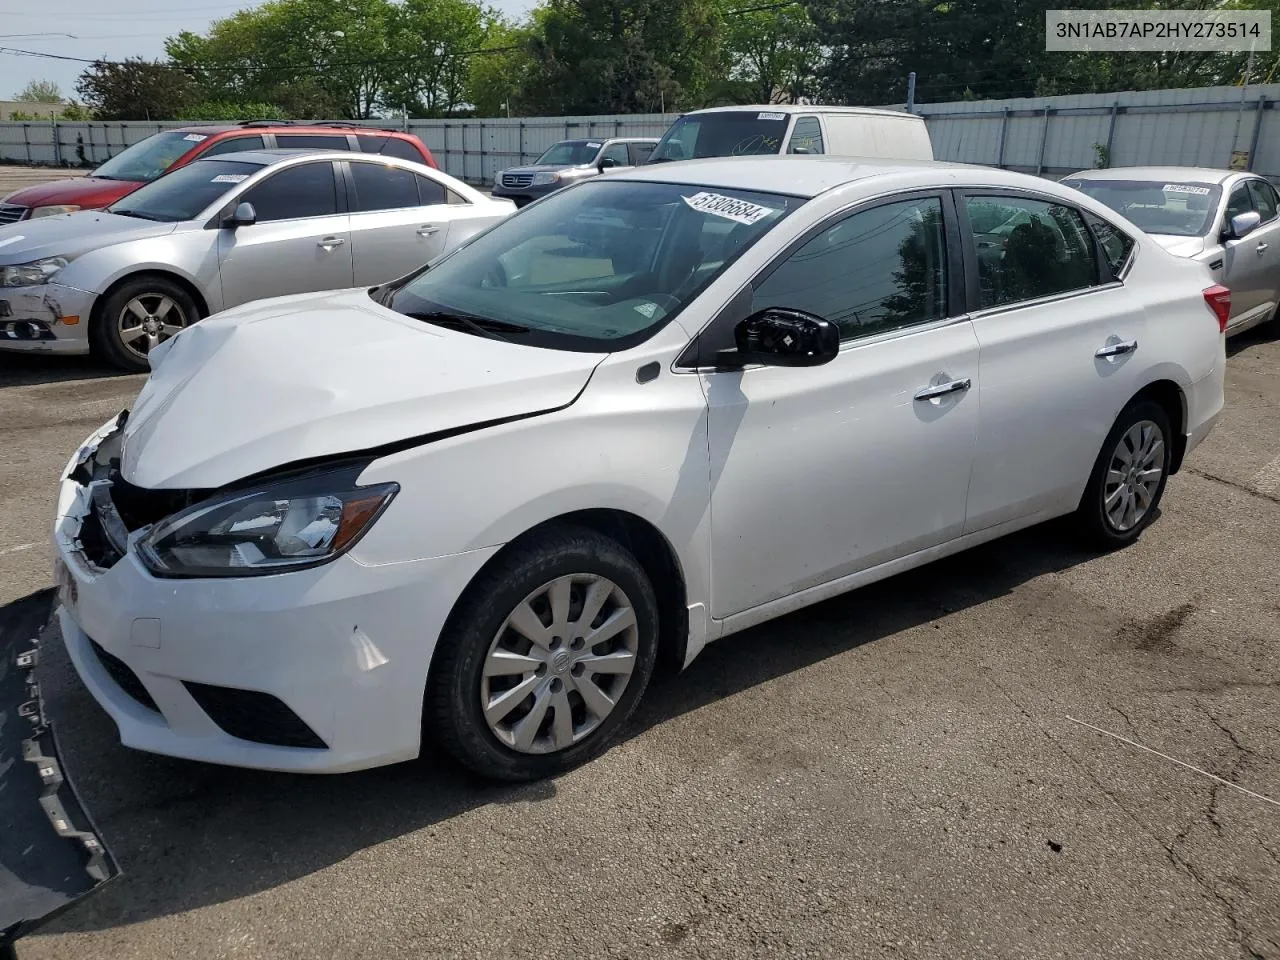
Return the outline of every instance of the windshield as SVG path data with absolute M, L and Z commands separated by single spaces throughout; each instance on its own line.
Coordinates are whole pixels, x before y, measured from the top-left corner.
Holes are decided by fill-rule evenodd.
M 1221 187 L 1217 184 L 1194 182 L 1171 183 L 1156 181 L 1126 180 L 1087 180 L 1069 179 L 1063 181 L 1064 185 L 1077 189 L 1121 214 L 1148 233 L 1188 237 L 1205 235 L 1212 225 L 1221 196 Z
M 665 134 L 647 162 L 701 158 L 780 153 L 787 126 L 787 114 L 777 112 L 728 111 L 685 116 L 677 120 Z
M 592 162 L 603 145 L 603 141 L 579 141 L 575 140 L 556 143 L 537 159 L 536 164 L 545 165 L 586 165 Z
M 390 306 L 402 314 L 476 330 L 458 318 L 487 323 L 506 340 L 567 350 L 614 351 L 639 343 L 662 327 L 735 259 L 803 201 L 794 197 L 728 189 L 605 179 L 565 190 L 499 224 L 410 280 L 390 297 Z
M 150 181 L 159 177 L 176 161 L 209 136 L 203 134 L 169 131 L 153 135 L 128 148 L 102 165 L 91 176 L 130 181 Z
M 112 213 L 151 220 L 171 222 L 192 220 L 207 208 L 235 190 L 237 185 L 262 169 L 262 165 L 230 160 L 202 160 L 180 168 L 140 188 L 106 209 Z

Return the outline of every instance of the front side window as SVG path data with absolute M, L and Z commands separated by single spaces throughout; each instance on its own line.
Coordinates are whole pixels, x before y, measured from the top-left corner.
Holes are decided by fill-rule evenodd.
M 945 318 L 947 314 L 947 272 L 941 202 L 936 196 L 885 204 L 858 212 L 816 235 L 755 287 L 752 312 L 772 307 L 799 309 L 836 323 L 845 341 Z
M 415 207 L 419 205 L 419 196 L 415 174 L 402 168 L 369 162 L 351 162 L 350 167 L 356 195 L 352 212 L 366 212 Z
M 264 148 L 264 141 L 261 135 L 249 135 L 232 137 L 222 140 L 212 145 L 200 155 L 202 159 L 225 154 L 255 150 L 260 150 Z
M 209 138 L 208 134 L 168 131 L 153 135 L 126 149 L 96 169 L 91 176 L 100 178 L 130 181 L 151 181 L 161 176 L 179 159 Z
M 640 165 L 646 162 L 654 149 L 654 144 L 650 143 L 632 143 L 630 146 L 632 162 L 633 165 Z
M 1241 183 L 1232 190 L 1228 198 L 1226 210 L 1226 216 L 1228 227 L 1233 218 L 1254 209 L 1252 200 L 1246 183 Z
M 1023 197 L 967 196 L 965 202 L 979 266 L 980 306 L 986 308 L 1058 294 L 1097 285 L 1098 269 L 1092 240 L 1079 211 L 1061 204 Z
M 1103 179 L 1067 179 L 1062 182 L 1103 203 L 1148 233 L 1175 236 L 1202 236 L 1209 232 L 1222 195 L 1221 187 L 1217 184 L 1198 182 L 1168 182 Z
M 560 192 L 500 223 L 392 292 L 386 301 L 397 311 L 422 320 L 467 327 L 458 317 L 495 324 L 499 336 L 537 346 L 584 351 L 614 351 L 641 342 L 671 319 L 750 246 L 804 201 L 779 194 L 603 178 Z
M 276 134 L 277 146 L 282 149 L 313 149 L 348 150 L 350 146 L 347 137 L 343 135 L 287 134 Z
M 824 154 L 824 142 L 820 123 L 817 117 L 808 116 L 798 118 L 793 129 L 788 147 L 788 153 L 795 154 Z
M 1267 222 L 1277 217 L 1277 195 L 1275 189 L 1268 183 L 1258 180 L 1250 180 L 1249 185 L 1253 205 L 1260 215 L 1263 223 Z
M 664 135 L 654 150 L 649 162 L 714 157 L 772 154 L 780 154 L 788 120 L 787 113 L 768 111 L 720 111 L 686 116 L 679 118 Z
M 611 158 L 616 166 L 628 166 L 630 162 L 626 143 L 616 143 L 610 145 L 604 150 L 600 156 L 600 161 Z
M 229 160 L 199 160 L 179 168 L 131 193 L 108 208 L 111 213 L 143 219 L 167 222 L 189 221 L 234 192 L 239 184 L 262 169 L 262 165 Z
M 602 145 L 601 141 L 572 140 L 556 143 L 546 151 L 536 160 L 534 164 L 562 166 L 590 164 L 595 158 Z
M 276 173 L 247 192 L 241 199 L 253 205 L 259 223 L 331 215 L 338 211 L 335 179 L 332 162 L 326 160 L 287 168 Z

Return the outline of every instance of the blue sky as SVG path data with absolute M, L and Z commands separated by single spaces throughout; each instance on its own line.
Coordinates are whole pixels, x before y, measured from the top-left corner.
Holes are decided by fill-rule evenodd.
M 105 0 L 0 0 L 0 46 L 76 57 L 118 59 L 138 55 L 154 59 L 163 55 L 163 39 L 184 30 L 203 32 L 211 21 L 255 5 L 251 0 Z M 10 99 L 32 78 L 56 81 L 65 96 L 74 96 L 74 83 L 85 65 L 80 63 L 0 53 L 0 99 Z M 521 15 L 533 6 L 531 0 L 487 0 L 492 5 L 512 15 Z

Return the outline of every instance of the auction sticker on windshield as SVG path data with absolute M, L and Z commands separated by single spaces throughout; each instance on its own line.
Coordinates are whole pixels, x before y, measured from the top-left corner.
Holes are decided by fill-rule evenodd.
M 1162 187 L 1162 191 L 1166 193 L 1175 193 L 1197 195 L 1208 195 L 1210 192 L 1210 188 L 1203 186 L 1188 184 L 1166 184 Z
M 783 113 L 771 112 L 762 112 L 758 114 L 757 120 L 777 121 L 785 120 L 787 116 Z
M 247 179 L 249 175 L 241 174 L 222 174 L 214 177 L 210 182 L 215 183 L 239 183 Z
M 187 135 L 183 138 L 185 141 L 200 142 L 208 139 L 207 135 L 193 133 Z
M 751 225 L 777 211 L 771 208 L 731 197 L 709 192 L 700 192 L 690 197 L 681 197 L 690 208 L 697 211 L 721 217 L 738 223 Z

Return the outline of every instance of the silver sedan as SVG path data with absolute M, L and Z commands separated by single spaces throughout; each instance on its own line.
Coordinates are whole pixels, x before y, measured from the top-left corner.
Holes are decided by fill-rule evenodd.
M 148 184 L 103 211 L 82 212 L 0 227 L 0 349 L 81 354 L 92 351 L 122 368 L 145 371 L 150 350 L 196 320 L 247 301 L 315 291 L 377 285 L 407 274 L 514 212 L 512 201 L 493 199 L 436 170 L 409 161 L 339 152 L 261 151 L 197 161 Z
M 1280 301 L 1280 196 L 1270 182 L 1255 174 L 1193 167 L 1120 167 L 1079 172 L 1061 181 L 1101 201 L 1140 227 L 1169 252 L 1207 264 L 1217 281 L 1231 290 L 1231 313 L 1227 333 L 1233 335 L 1275 319 Z

